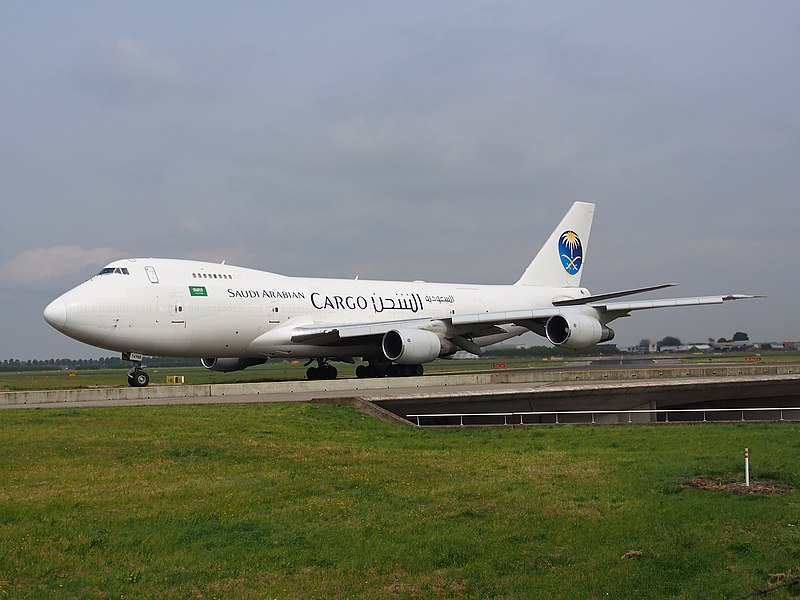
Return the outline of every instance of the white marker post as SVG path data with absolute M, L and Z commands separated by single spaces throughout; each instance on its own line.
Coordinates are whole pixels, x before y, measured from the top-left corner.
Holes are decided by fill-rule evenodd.
M 749 449 L 745 447 L 745 453 L 744 457 L 745 463 L 745 484 L 748 488 L 750 485 L 750 481 L 749 458 Z

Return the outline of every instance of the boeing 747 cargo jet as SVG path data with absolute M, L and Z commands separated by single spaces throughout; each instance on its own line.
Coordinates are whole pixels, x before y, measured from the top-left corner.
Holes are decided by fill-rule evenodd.
M 308 379 L 334 379 L 338 371 L 329 361 L 362 362 L 355 371 L 358 377 L 422 375 L 423 364 L 462 350 L 481 356 L 486 347 L 533 330 L 556 346 L 575 349 L 585 348 L 614 338 L 609 322 L 638 310 L 711 304 L 755 296 L 731 295 L 640 301 L 611 301 L 618 298 L 676 285 L 666 284 L 595 295 L 580 286 L 595 204 L 578 202 L 573 205 L 517 282 L 512 285 L 494 285 L 299 278 L 228 265 L 186 260 L 132 258 L 115 261 L 101 270 L 97 275 L 51 302 L 44 310 L 45 321 L 64 334 L 85 343 L 120 353 L 134 365 L 127 378 L 131 387 L 147 386 L 149 379 L 141 364 L 145 355 L 200 358 L 205 368 L 226 372 L 244 369 L 272 358 L 316 360 L 317 365 L 307 369 Z

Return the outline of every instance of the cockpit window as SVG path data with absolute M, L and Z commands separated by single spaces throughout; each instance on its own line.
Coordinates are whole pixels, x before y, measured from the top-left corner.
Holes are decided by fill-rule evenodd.
M 120 267 L 105 267 L 96 275 L 100 276 L 112 274 L 117 274 L 128 275 L 130 274 L 128 268 Z

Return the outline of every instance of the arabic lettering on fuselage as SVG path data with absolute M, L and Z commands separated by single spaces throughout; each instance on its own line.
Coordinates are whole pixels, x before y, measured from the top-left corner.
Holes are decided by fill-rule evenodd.
M 379 313 L 386 311 L 397 310 L 409 311 L 415 313 L 423 309 L 423 301 L 419 294 L 400 293 L 388 296 L 382 296 L 375 294 L 368 296 L 353 296 L 325 295 L 314 291 L 310 296 L 310 300 L 313 307 L 319 310 L 366 310 L 371 306 L 374 312 Z
M 385 311 L 408 311 L 414 313 L 423 310 L 425 301 L 429 304 L 452 304 L 456 301 L 452 295 L 427 295 L 423 297 L 416 293 L 396 293 L 387 295 L 373 294 L 368 296 L 360 295 L 329 295 L 318 292 L 312 292 L 309 296 L 310 303 L 316 310 L 367 310 L 371 309 L 376 313 L 381 313 Z M 237 299 L 306 299 L 306 293 L 301 291 L 289 290 L 245 289 L 227 288 L 228 298 Z
M 426 295 L 424 298 L 425 301 L 429 303 L 434 303 L 441 304 L 446 303 L 451 304 L 455 302 L 455 298 L 451 295 L 445 296 L 432 296 Z
M 372 299 L 374 310 L 379 313 L 385 310 L 408 310 L 415 313 L 423 308 L 422 300 L 418 294 L 397 294 L 397 297 L 378 297 L 373 294 Z

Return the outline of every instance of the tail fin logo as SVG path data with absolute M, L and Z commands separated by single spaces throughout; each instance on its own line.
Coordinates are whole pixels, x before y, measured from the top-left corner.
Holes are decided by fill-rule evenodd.
M 560 235 L 558 245 L 558 249 L 562 264 L 568 274 L 573 275 L 578 273 L 582 264 L 582 244 L 578 236 L 574 231 L 568 230 Z

